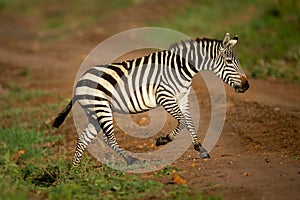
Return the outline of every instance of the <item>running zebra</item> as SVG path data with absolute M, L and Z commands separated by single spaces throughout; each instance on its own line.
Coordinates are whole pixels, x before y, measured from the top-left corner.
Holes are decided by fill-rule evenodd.
M 248 81 L 232 48 L 238 42 L 238 35 L 231 39 L 229 33 L 226 33 L 223 40 L 207 39 L 207 38 L 183 41 L 172 45 L 169 49 L 152 53 L 146 56 L 135 59 L 122 62 L 95 66 L 86 71 L 79 80 L 76 85 L 74 92 L 74 96 L 65 109 L 58 115 L 53 124 L 53 126 L 58 128 L 63 122 L 72 107 L 73 103 L 78 102 L 89 117 L 89 123 L 87 127 L 78 138 L 75 154 L 73 160 L 73 167 L 79 164 L 83 153 L 87 146 L 97 135 L 102 128 L 104 136 L 104 141 L 125 160 L 127 164 L 140 163 L 138 159 L 126 154 L 124 150 L 119 147 L 114 134 L 113 121 L 113 113 L 116 112 L 130 114 L 144 112 L 157 107 L 161 106 L 178 121 L 177 127 L 170 133 L 165 136 L 160 136 L 156 141 L 157 146 L 164 145 L 172 141 L 183 128 L 187 128 L 190 134 L 195 150 L 199 152 L 201 158 L 207 158 L 211 157 L 199 141 L 190 113 L 189 108 L 188 95 L 191 88 L 191 81 L 195 74 L 202 70 L 211 70 L 220 78 L 225 82 L 234 88 L 237 93 L 245 92 L 249 87 Z

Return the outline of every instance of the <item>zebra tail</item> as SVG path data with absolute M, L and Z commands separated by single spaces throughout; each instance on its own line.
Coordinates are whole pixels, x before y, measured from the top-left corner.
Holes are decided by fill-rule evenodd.
M 72 100 L 70 100 L 70 101 L 63 111 L 60 113 L 58 115 L 54 121 L 52 125 L 53 127 L 58 128 L 64 121 L 68 114 L 72 108 Z

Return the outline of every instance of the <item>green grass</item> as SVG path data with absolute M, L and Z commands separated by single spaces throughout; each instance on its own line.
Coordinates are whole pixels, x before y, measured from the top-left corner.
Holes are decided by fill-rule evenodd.
M 20 103 L 29 101 L 34 98 L 40 98 L 49 95 L 46 91 L 37 89 L 22 89 L 21 87 L 15 86 L 17 87 L 13 87 L 8 93 L 4 94 L 1 98 L 8 99 L 9 101 L 16 102 L 16 101 Z
M 150 24 L 153 26 L 160 26 L 174 29 L 194 37 L 202 36 L 218 38 L 222 39 L 225 32 L 229 32 L 233 34 L 238 34 L 240 39 L 236 49 L 243 67 L 249 76 L 256 78 L 265 78 L 272 77 L 292 81 L 300 82 L 300 38 L 299 34 L 300 26 L 300 2 L 295 0 L 277 1 L 268 0 L 264 1 L 255 0 L 255 1 L 225 1 L 218 0 L 216 1 L 192 1 L 182 14 L 180 13 L 168 19 Z
M 14 0 L 0 0 L 0 12 L 4 11 L 11 14 L 13 16 L 18 16 L 19 18 L 23 18 L 36 24 L 35 26 L 41 34 L 39 39 L 45 42 L 59 41 L 71 38 L 73 36 L 80 34 L 84 34 L 89 25 L 100 22 L 112 13 L 135 4 L 139 3 L 139 0 L 116 0 L 112 1 L 98 0 L 92 0 L 88 1 L 82 0 L 71 1 L 64 0 L 60 1 L 38 0 L 28 0 L 24 1 Z M 105 31 L 105 29 L 101 31 Z
M 43 149 L 40 145 L 48 141 L 57 141 L 57 137 L 45 137 L 44 130 L 25 130 L 21 128 L 10 128 L 6 129 L 0 129 L 0 140 L 2 141 L 0 151 L 0 185 L 2 189 L 0 195 L 0 199 L 67 199 L 139 199 L 148 197 L 155 198 L 160 198 L 162 194 L 165 198 L 178 199 L 186 196 L 187 186 L 166 185 L 152 180 L 142 180 L 137 176 L 114 170 L 104 165 L 99 166 L 85 154 L 81 165 L 73 170 L 69 171 L 69 161 L 66 160 L 65 155 L 55 155 L 52 149 Z M 16 156 L 20 150 L 24 150 L 25 153 L 16 160 Z
M 51 93 L 47 91 L 38 89 L 33 89 L 23 88 L 12 83 L 4 89 L 8 90 L 0 96 L 0 101 L 1 103 L 0 108 L 2 111 L 0 114 L 1 123 L 0 124 L 0 128 L 4 129 L 7 128 L 23 128 L 28 129 L 42 126 L 51 118 L 51 114 L 48 110 L 52 110 L 62 105 L 62 103 L 58 104 L 48 103 L 45 104 L 40 102 L 45 98 L 49 97 Z

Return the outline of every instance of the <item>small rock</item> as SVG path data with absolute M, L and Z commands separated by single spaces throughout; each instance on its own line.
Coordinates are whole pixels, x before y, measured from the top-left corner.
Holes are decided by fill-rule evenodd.
M 274 110 L 276 112 L 280 111 L 280 108 L 279 107 L 275 107 Z
M 266 163 L 269 163 L 271 160 L 268 158 L 265 159 Z
M 229 161 L 228 164 L 231 165 L 234 163 L 231 161 Z
M 152 148 L 155 148 L 156 145 L 153 143 L 149 146 Z
M 247 172 L 244 172 L 243 175 L 246 176 L 251 176 L 251 173 Z
M 139 121 L 140 126 L 141 125 L 145 125 L 149 123 L 149 121 L 147 117 L 142 117 Z

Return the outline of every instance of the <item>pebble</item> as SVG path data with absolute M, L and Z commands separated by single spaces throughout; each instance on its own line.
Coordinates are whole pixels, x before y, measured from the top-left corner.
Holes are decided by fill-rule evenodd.
M 280 111 L 280 108 L 279 107 L 275 107 L 274 110 L 276 112 Z
M 244 172 L 243 175 L 246 176 L 251 176 L 251 173 L 247 172 Z

